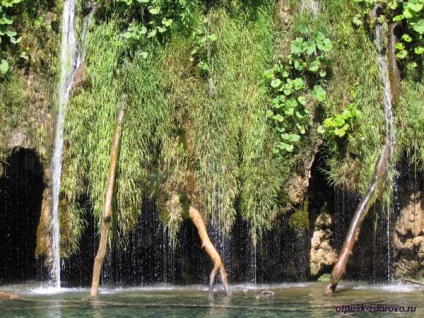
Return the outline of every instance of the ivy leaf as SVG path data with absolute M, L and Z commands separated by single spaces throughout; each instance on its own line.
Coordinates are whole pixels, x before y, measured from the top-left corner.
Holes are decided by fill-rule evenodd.
M 272 69 L 267 69 L 269 70 L 265 70 L 264 73 L 263 72 L 265 78 L 269 80 L 271 80 L 273 77 L 274 76 L 273 71 Z
M 156 15 L 160 13 L 160 7 L 150 7 L 148 8 L 149 12 L 153 15 Z
M 420 46 L 418 48 L 417 46 L 414 50 L 415 54 L 420 55 L 424 53 L 424 47 Z
M 13 22 L 13 20 L 8 17 L 9 16 L 3 15 L 4 16 L 0 17 L 0 25 L 11 25 Z
M 171 25 L 173 21 L 174 20 L 170 19 L 163 18 L 162 20 L 162 24 L 166 27 L 172 26 Z
M 307 100 L 305 96 L 300 96 L 298 97 L 298 101 L 301 105 L 305 106 L 307 102 Z
M 143 25 L 140 31 L 140 34 L 143 35 L 147 34 L 147 28 L 144 26 Z
M 216 34 L 212 34 L 208 36 L 208 38 L 211 42 L 215 42 L 217 39 L 217 35 Z
M 0 62 L 0 72 L 1 74 L 5 74 L 7 73 L 9 69 L 9 65 L 7 61 L 3 59 Z
M 20 42 L 21 42 L 22 38 L 23 37 L 20 37 L 17 39 L 13 37 L 11 37 L 10 40 L 12 44 L 16 44 Z
M 325 34 L 319 31 L 318 31 L 315 36 L 316 40 L 320 42 L 321 42 L 326 39 Z
M 313 60 L 315 61 L 312 61 L 309 67 L 309 71 L 310 71 L 314 73 L 315 73 L 319 70 L 320 62 L 317 60 Z
M 320 134 L 324 134 L 325 133 L 325 129 L 324 126 L 320 125 L 317 129 L 317 132 Z
M 327 94 L 326 96 L 326 91 L 323 89 L 321 85 L 315 85 L 313 90 L 312 92 L 312 96 L 313 96 L 320 102 L 322 102 L 326 100 Z
M 420 20 L 415 24 L 414 24 L 412 28 L 418 33 L 421 35 L 424 35 L 424 20 Z
M 408 43 L 410 43 L 412 41 L 412 37 L 410 35 L 406 34 L 402 35 L 402 40 L 403 40 Z
M 294 65 L 295 69 L 298 71 L 303 71 L 304 69 L 304 65 L 303 61 L 295 60 Z
M 1 3 L 2 6 L 7 7 L 11 7 L 15 4 L 19 3 L 23 0 L 2 0 Z
M 273 111 L 271 110 L 267 110 L 266 115 L 268 118 L 272 118 L 274 115 Z
M 319 50 L 326 52 L 329 52 L 332 48 L 332 43 L 330 39 L 326 38 L 321 42 L 317 42 L 317 46 Z
M 296 91 L 301 89 L 305 87 L 303 80 L 301 78 L 298 78 L 294 79 L 292 83 L 293 83 L 293 87 Z
M 284 117 L 282 115 L 278 114 L 276 116 L 275 114 L 272 118 L 277 121 L 279 122 L 283 122 L 284 121 Z
M 395 44 L 395 48 L 398 50 L 403 50 L 405 49 L 405 45 L 403 43 L 399 42 Z
M 289 152 L 292 152 L 294 148 L 294 146 L 283 142 L 279 142 L 281 143 L 278 143 L 277 147 L 283 150 L 285 150 Z
M 306 132 L 306 130 L 304 126 L 299 124 L 300 123 L 296 123 L 296 126 L 301 134 L 304 135 Z M 299 138 L 300 140 L 300 135 Z M 297 134 L 296 136 L 298 136 Z
M 395 22 L 400 21 L 404 19 L 404 15 L 402 14 L 403 15 L 398 15 L 393 18 L 394 23 Z
M 423 4 L 411 2 L 408 2 L 406 5 L 407 8 L 412 10 L 413 11 L 418 13 L 419 12 L 423 9 Z
M 297 39 L 291 42 L 290 47 L 292 53 L 295 54 L 300 54 L 302 52 L 302 48 L 303 38 L 297 38 Z
M 315 41 L 311 40 L 305 43 L 306 45 L 306 54 L 309 55 L 313 55 L 311 54 L 315 53 L 316 49 L 316 45 Z
M 396 54 L 396 58 L 397 57 L 400 59 L 405 59 L 408 55 L 408 51 L 404 50 L 402 50 Z
M 147 36 L 148 38 L 152 38 L 152 37 L 156 36 L 157 32 L 157 31 L 158 30 L 154 29 L 150 31 Z
M 282 83 L 282 81 L 280 79 L 276 78 L 275 80 L 274 78 L 271 82 L 271 87 L 276 88 L 278 88 Z
M 151 1 L 149 0 L 137 0 L 137 2 L 142 3 L 148 3 Z
M 162 26 L 158 26 L 157 29 L 160 33 L 164 33 L 167 29 L 166 27 Z

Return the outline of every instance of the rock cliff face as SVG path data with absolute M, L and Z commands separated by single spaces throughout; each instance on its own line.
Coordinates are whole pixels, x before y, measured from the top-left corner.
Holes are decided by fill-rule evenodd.
M 408 203 L 401 211 L 396 222 L 394 238 L 395 262 L 395 266 L 394 273 L 395 277 L 411 276 L 415 278 L 421 278 L 424 274 L 424 197 L 422 191 L 416 191 L 404 199 L 408 199 Z
M 324 271 L 326 267 L 332 266 L 336 263 L 337 259 L 337 254 L 335 250 L 331 244 L 334 237 L 334 225 L 333 220 L 331 215 L 326 212 L 321 212 L 316 221 L 313 236 L 311 240 L 310 265 L 311 276 L 316 277 L 320 276 Z

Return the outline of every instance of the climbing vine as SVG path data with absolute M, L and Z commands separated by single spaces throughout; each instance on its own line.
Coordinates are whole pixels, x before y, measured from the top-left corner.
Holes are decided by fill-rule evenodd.
M 327 96 L 326 91 L 323 86 L 325 84 L 329 66 L 328 53 L 332 47 L 332 41 L 321 32 L 316 32 L 311 38 L 306 35 L 297 38 L 290 43 L 290 52 L 284 61 L 283 58 L 275 64 L 273 68 L 265 71 L 264 76 L 269 82 L 272 97 L 271 108 L 267 112 L 268 118 L 272 121 L 274 128 L 280 135 L 280 140 L 274 147 L 274 153 L 278 153 L 282 151 L 291 152 L 294 150 L 294 146 L 306 132 L 309 128 L 309 119 L 310 109 L 313 103 L 321 103 L 325 101 Z

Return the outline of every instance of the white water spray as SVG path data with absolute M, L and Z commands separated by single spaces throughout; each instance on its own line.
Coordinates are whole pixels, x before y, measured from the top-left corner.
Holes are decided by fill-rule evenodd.
M 62 35 L 60 57 L 60 72 L 58 112 L 55 132 L 54 151 L 52 162 L 52 190 L 53 194 L 52 219 L 52 227 L 53 233 L 52 244 L 53 264 L 51 272 L 51 283 L 55 288 L 60 288 L 60 239 L 59 216 L 59 202 L 60 186 L 62 166 L 63 140 L 64 120 L 75 73 L 83 61 L 84 49 L 84 41 L 89 20 L 93 15 L 96 7 L 94 4 L 91 13 L 85 18 L 81 41 L 81 48 L 78 52 L 75 25 L 75 0 L 65 0 L 64 3 L 62 19 L 62 27 L 61 31 Z
M 383 103 L 385 118 L 386 141 L 385 142 L 388 147 L 390 152 L 392 152 L 396 143 L 393 120 L 393 111 L 391 87 L 389 73 L 388 60 L 383 47 L 383 43 L 382 34 L 383 32 L 381 23 L 377 22 L 375 28 L 379 67 L 381 76 L 381 80 L 384 90 L 384 96 Z M 392 256 L 390 244 L 391 226 L 391 212 L 389 208 L 387 212 L 387 246 L 388 264 L 387 271 L 388 279 L 392 280 L 391 271 L 391 266 Z M 393 188 L 395 187 L 395 183 L 391 175 L 389 181 Z M 377 12 L 378 8 L 375 6 L 375 18 L 378 18 Z

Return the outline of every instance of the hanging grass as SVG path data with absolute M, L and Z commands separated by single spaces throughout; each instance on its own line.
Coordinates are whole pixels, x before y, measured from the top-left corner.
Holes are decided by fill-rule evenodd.
M 256 239 L 257 235 L 263 230 L 269 228 L 277 211 L 277 194 L 283 178 L 279 160 L 271 154 L 272 136 L 266 125 L 267 90 L 263 75 L 271 57 L 273 43 L 272 20 L 272 3 L 266 2 L 246 9 L 241 6 L 222 7 L 213 5 L 206 17 L 207 23 L 203 26 L 205 34 L 217 36 L 200 58 L 207 69 L 199 69 L 195 64 L 190 62 L 190 41 L 183 38 L 175 38 L 166 48 L 166 65 L 168 73 L 165 89 L 170 92 L 168 100 L 173 118 L 174 135 L 169 137 L 163 149 L 167 179 L 165 189 L 168 189 L 168 205 L 173 207 L 169 222 L 173 224 L 182 218 L 184 202 L 184 193 L 195 191 L 196 195 L 191 195 L 191 203 L 201 205 L 200 211 L 211 221 L 213 225 L 227 234 L 232 226 L 237 212 L 235 204 L 236 198 L 241 198 L 240 214 L 252 224 L 252 238 Z
M 155 157 L 159 138 L 167 125 L 165 103 L 158 86 L 157 66 L 153 59 L 145 60 L 138 55 L 130 62 L 125 60 L 120 47 L 116 42 L 118 33 L 115 24 L 112 22 L 99 25 L 87 38 L 87 55 L 86 66 L 89 77 L 89 89 L 84 89 L 77 95 L 73 97 L 69 106 L 65 131 L 66 148 L 64 158 L 64 167 L 62 187 L 68 209 L 61 212 L 72 216 L 69 220 L 75 223 L 68 227 L 73 233 L 67 235 L 72 236 L 75 247 L 84 228 L 82 218 L 85 206 L 100 220 L 103 208 L 111 144 L 117 109 L 123 102 L 126 106 L 126 118 L 123 129 L 117 176 L 115 210 L 116 216 L 113 220 L 112 229 L 113 235 L 119 234 L 123 236 L 133 229 L 141 212 L 143 193 L 148 184 L 148 175 Z M 88 204 L 83 207 L 80 203 L 87 196 Z
M 364 29 L 356 29 L 351 22 L 357 10 L 357 5 L 343 1 L 337 2 L 327 2 L 323 11 L 317 22 L 318 27 L 324 31 L 333 41 L 334 46 L 330 58 L 332 62 L 332 74 L 328 89 L 329 98 L 322 117 L 326 118 L 342 112 L 350 104 L 354 104 L 363 115 L 355 128 L 353 138 L 342 140 L 335 138 L 326 140 L 325 145 L 327 152 L 328 178 L 330 183 L 348 190 L 358 191 L 364 193 L 372 177 L 374 166 L 381 148 L 385 141 L 383 98 L 383 88 L 380 82 L 380 75 L 377 62 L 377 50 L 371 34 L 367 34 Z M 333 19 L 336 13 L 337 19 Z

